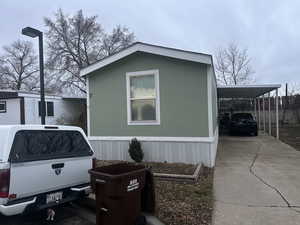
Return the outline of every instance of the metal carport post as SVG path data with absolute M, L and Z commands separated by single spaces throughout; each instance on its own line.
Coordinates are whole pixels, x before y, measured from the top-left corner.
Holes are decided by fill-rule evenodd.
M 271 109 L 269 108 L 271 108 L 270 93 L 269 91 L 268 96 L 268 123 L 269 127 L 268 125 L 269 128 L 268 129 L 270 137 L 272 133 L 271 130 Z
M 263 95 L 262 97 L 263 107 L 262 105 L 263 111 L 263 131 L 266 132 L 266 125 L 265 110 L 265 95 Z
M 255 97 L 253 100 L 254 104 L 254 114 L 257 121 L 257 104 L 256 106 L 257 102 Z
M 258 128 L 260 131 L 261 127 L 261 123 L 260 110 L 260 98 L 258 98 L 258 122 L 257 120 L 258 124 Z
M 278 107 L 278 87 L 276 90 L 276 138 L 279 139 L 279 122 Z

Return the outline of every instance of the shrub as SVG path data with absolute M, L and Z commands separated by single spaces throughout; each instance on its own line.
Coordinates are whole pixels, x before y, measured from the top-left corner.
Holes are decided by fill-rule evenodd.
M 135 137 L 134 140 L 133 138 L 129 144 L 129 149 L 128 151 L 130 156 L 134 161 L 138 163 L 142 162 L 143 158 L 144 158 L 144 154 L 142 148 L 141 149 L 141 144 Z

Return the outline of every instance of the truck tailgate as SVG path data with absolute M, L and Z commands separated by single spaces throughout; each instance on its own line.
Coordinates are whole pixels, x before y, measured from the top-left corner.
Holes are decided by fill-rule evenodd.
M 38 194 L 57 190 L 81 184 L 88 183 L 90 179 L 89 178 L 88 170 L 92 167 L 92 160 L 90 156 L 85 157 L 79 157 L 48 160 L 38 161 L 19 163 L 12 163 L 11 166 L 10 194 L 16 194 L 18 198 L 22 198 L 32 196 Z

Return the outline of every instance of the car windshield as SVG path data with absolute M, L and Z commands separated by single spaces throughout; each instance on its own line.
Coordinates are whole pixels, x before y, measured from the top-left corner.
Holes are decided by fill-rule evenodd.
M 34 130 L 23 130 L 17 132 L 15 136 L 10 155 L 10 162 L 21 162 L 62 158 L 80 157 L 87 156 L 91 156 L 93 153 L 90 147 L 85 139 L 81 133 L 77 131 L 56 131 Z
M 238 114 L 233 114 L 231 120 L 235 121 L 244 120 L 253 120 L 253 118 L 251 114 L 249 113 L 236 113 Z

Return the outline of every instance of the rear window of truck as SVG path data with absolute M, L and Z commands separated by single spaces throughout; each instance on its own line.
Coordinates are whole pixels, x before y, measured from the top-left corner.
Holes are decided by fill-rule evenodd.
M 46 160 L 62 158 L 68 158 L 89 156 L 94 155 L 90 147 L 80 132 L 76 131 L 57 131 L 35 130 L 23 130 L 17 132 L 15 136 L 10 154 L 10 162 L 24 162 L 42 160 Z

